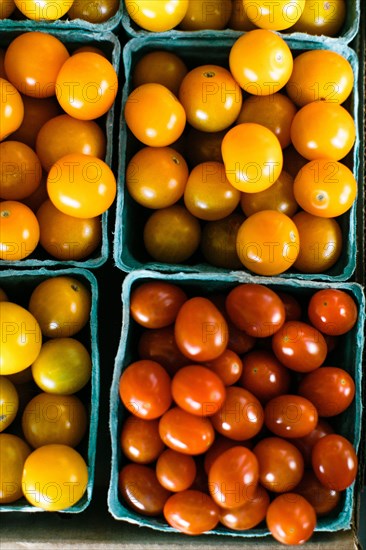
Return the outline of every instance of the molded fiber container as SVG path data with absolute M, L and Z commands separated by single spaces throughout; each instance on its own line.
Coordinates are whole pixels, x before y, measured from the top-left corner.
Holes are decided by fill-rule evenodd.
M 87 385 L 74 395 L 80 398 L 86 407 L 86 411 L 89 416 L 87 430 L 83 439 L 76 449 L 83 457 L 88 467 L 88 482 L 85 493 L 79 501 L 69 508 L 60 511 L 60 513 L 80 513 L 89 506 L 93 493 L 98 422 L 100 385 L 100 372 L 98 338 L 98 283 L 93 273 L 83 268 L 50 270 L 42 268 L 31 270 L 4 270 L 0 272 L 0 286 L 6 293 L 9 300 L 27 308 L 31 293 L 36 286 L 46 279 L 61 276 L 73 277 L 81 282 L 91 292 L 91 309 L 89 322 L 82 330 L 73 337 L 81 341 L 89 351 L 92 362 L 91 378 Z M 24 498 L 9 504 L 0 504 L 0 512 L 44 512 L 43 509 L 33 506 Z M 13 423 L 2 433 L 12 433 Z M 35 394 L 42 393 L 41 387 Z M 15 418 L 14 424 L 18 422 L 19 418 Z M 16 435 L 22 436 L 17 430 Z M 35 395 L 32 391 L 31 399 Z
M 216 30 L 209 29 L 196 31 L 189 31 L 179 30 L 177 27 L 169 31 L 158 33 L 145 30 L 138 26 L 130 17 L 126 9 L 124 0 L 122 0 L 122 13 L 121 22 L 122 28 L 128 37 L 133 37 L 157 34 L 164 37 L 174 39 L 181 37 L 198 38 L 210 38 L 216 40 L 225 37 L 231 38 L 240 36 L 244 32 L 230 29 Z M 310 35 L 306 33 L 292 32 L 291 30 L 279 32 L 279 34 L 285 38 L 295 38 L 301 40 L 307 40 L 334 41 L 339 41 L 346 44 L 350 43 L 357 34 L 360 26 L 360 15 L 361 9 L 360 0 L 346 0 L 347 9 L 345 21 L 342 27 L 335 37 L 330 37 L 323 35 Z M 314 7 L 314 16 L 316 12 Z
M 184 264 L 168 264 L 154 261 L 145 251 L 143 241 L 143 227 L 148 217 L 153 211 L 143 207 L 133 200 L 125 187 L 125 172 L 129 161 L 141 146 L 128 128 L 123 115 L 125 104 L 133 88 L 132 74 L 137 62 L 148 52 L 159 50 L 171 51 L 181 57 L 189 69 L 202 64 L 212 63 L 228 67 L 228 56 L 235 39 L 219 38 L 214 42 L 202 39 L 168 40 L 164 38 L 150 36 L 131 39 L 123 49 L 123 60 L 126 79 L 122 94 L 122 104 L 120 126 L 118 184 L 115 228 L 114 235 L 114 259 L 117 266 L 124 271 L 128 272 L 134 269 L 151 269 L 159 271 L 183 272 L 229 272 L 205 263 L 201 255 L 197 252 Z M 332 42 L 293 40 L 285 39 L 294 54 L 315 49 L 331 50 L 343 55 L 350 63 L 353 69 L 355 80 L 353 92 L 344 105 L 356 120 L 356 140 L 353 149 L 342 162 L 348 165 L 358 180 L 360 165 L 360 124 L 358 80 L 359 65 L 357 53 L 346 45 Z M 346 281 L 352 276 L 356 265 L 356 241 L 357 223 L 356 200 L 350 210 L 338 218 L 343 236 L 343 246 L 341 256 L 335 265 L 325 273 L 309 274 L 301 273 L 292 268 L 282 274 L 280 278 L 297 278 L 307 280 L 313 279 L 335 281 Z M 249 273 L 243 266 L 243 272 Z
M 320 289 L 331 288 L 341 289 L 350 294 L 358 305 L 359 314 L 357 323 L 350 332 L 341 337 L 333 364 L 347 370 L 354 379 L 356 390 L 355 397 L 349 408 L 337 417 L 333 417 L 336 431 L 350 440 L 357 451 L 360 445 L 362 409 L 362 356 L 364 340 L 365 302 L 362 287 L 356 283 L 342 283 L 335 285 L 329 283 L 308 281 L 282 280 L 275 278 L 250 277 L 246 275 L 202 274 L 165 274 L 141 270 L 128 274 L 122 285 L 123 316 L 121 337 L 116 357 L 110 396 L 110 430 L 112 449 L 112 457 L 111 474 L 108 498 L 109 511 L 115 519 L 166 532 L 176 532 L 173 528 L 167 525 L 164 518 L 150 518 L 137 513 L 126 506 L 118 490 L 118 474 L 123 462 L 120 444 L 120 433 L 126 413 L 119 396 L 119 380 L 124 369 L 132 362 L 139 359 L 137 352 L 137 342 L 143 328 L 131 318 L 129 312 L 131 291 L 142 283 L 159 280 L 179 285 L 187 293 L 188 297 L 199 296 L 209 297 L 216 293 L 226 293 L 237 285 L 244 283 L 254 283 L 263 284 L 275 291 L 281 291 L 290 293 L 300 300 L 304 299 L 308 300 L 311 295 Z M 338 531 L 350 528 L 354 512 L 356 488 L 355 483 L 344 492 L 338 507 L 330 516 L 318 519 L 316 531 Z M 269 534 L 268 528 L 262 525 L 247 531 L 232 531 L 222 526 L 218 526 L 207 534 L 241 537 L 262 537 Z
M 98 33 L 93 33 L 85 31 L 72 31 L 36 28 L 24 30 L 2 30 L 0 25 L 0 48 L 6 48 L 14 38 L 26 32 L 37 30 L 51 34 L 63 42 L 67 49 L 71 52 L 82 46 L 91 45 L 98 47 L 104 52 L 118 74 L 120 65 L 121 47 L 119 40 L 112 32 Z M 31 255 L 24 259 L 15 261 L 0 260 L 0 268 L 5 267 L 11 268 L 16 267 L 51 267 L 55 266 L 64 267 L 78 267 L 90 269 L 99 267 L 105 263 L 110 253 L 110 246 L 108 238 L 108 225 L 109 211 L 102 214 L 102 238 L 100 246 L 87 258 L 79 260 L 59 260 L 52 257 L 39 245 Z M 103 160 L 112 168 L 113 152 L 114 145 L 113 140 L 114 123 L 116 100 L 107 114 L 97 120 L 104 131 L 106 138 L 106 154 Z M 114 203 L 109 210 L 114 208 Z M 12 140 L 10 135 L 8 140 Z

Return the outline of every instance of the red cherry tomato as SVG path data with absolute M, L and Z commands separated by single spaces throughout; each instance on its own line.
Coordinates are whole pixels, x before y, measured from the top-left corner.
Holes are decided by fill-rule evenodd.
M 287 545 L 297 545 L 305 543 L 312 535 L 316 525 L 316 515 L 314 509 L 304 497 L 294 493 L 285 493 L 275 498 L 269 506 L 266 517 L 267 525 L 273 537 L 280 542 Z
M 305 498 L 313 507 L 316 513 L 317 517 L 326 516 L 337 507 L 341 496 L 340 492 L 324 487 L 311 470 L 306 471 L 300 483 L 296 488 L 296 492 Z
M 336 289 L 324 289 L 316 292 L 311 298 L 308 307 L 308 313 L 311 323 L 320 331 L 325 334 L 335 336 L 341 335 L 351 330 L 356 323 L 358 316 L 357 307 L 352 297 L 342 290 Z
M 350 442 L 342 436 L 337 434 L 331 434 L 323 437 L 314 445 L 312 453 L 312 464 L 315 475 L 325 487 L 338 491 L 343 491 L 354 482 L 357 474 L 358 466 L 358 459 L 354 448 Z
M 153 281 L 142 284 L 131 292 L 130 309 L 132 318 L 141 325 L 147 328 L 156 329 L 168 326 L 174 322 L 181 306 L 187 299 L 185 292 L 179 287 L 173 284 L 160 281 Z
M 299 372 L 309 372 L 321 366 L 327 355 L 327 344 L 322 334 L 310 324 L 298 321 L 291 321 L 285 323 L 277 333 L 272 337 L 272 349 L 279 361 L 292 370 Z
M 193 458 L 189 455 L 179 453 L 171 449 L 166 449 L 159 457 L 156 464 L 156 474 L 160 484 L 168 490 L 174 492 L 184 491 L 190 487 L 194 481 L 196 476 L 196 464 Z
M 285 315 L 286 321 L 300 320 L 302 316 L 302 309 L 300 304 L 296 298 L 290 294 L 280 291 L 277 293 L 284 305 L 285 309 Z
M 128 464 L 121 469 L 119 475 L 119 479 L 118 483 L 121 494 L 127 505 L 140 514 L 147 516 L 158 516 L 162 514 L 164 506 L 170 494 L 159 482 L 153 468 L 139 464 Z
M 214 462 L 222 453 L 231 448 L 238 445 L 236 441 L 228 438 L 219 434 L 216 434 L 214 442 L 205 454 L 203 464 L 205 472 L 208 476 L 210 469 Z M 244 442 L 240 442 L 240 446 L 243 446 L 247 448 L 251 448 L 252 446 L 251 440 L 247 440 Z
M 254 350 L 243 356 L 243 369 L 239 384 L 252 393 L 263 403 L 264 403 L 277 396 L 288 392 L 291 382 L 291 372 L 279 362 L 271 351 L 261 350 Z
M 274 434 L 280 437 L 289 438 L 297 438 L 307 436 L 315 427 L 318 420 L 318 414 L 313 404 L 308 400 L 298 395 L 284 394 L 269 401 L 265 407 L 264 412 L 264 421 L 267 428 Z
M 254 347 L 256 342 L 256 338 L 248 335 L 245 331 L 241 330 L 235 326 L 232 322 L 228 321 L 229 333 L 228 348 L 239 355 L 245 354 L 249 351 Z
M 148 464 L 156 460 L 163 451 L 165 447 L 159 435 L 159 422 L 157 419 L 153 420 L 146 420 L 139 418 L 132 414 L 124 421 L 121 433 L 120 441 L 122 451 L 127 458 L 131 461 L 142 464 Z
M 291 441 L 300 451 L 303 455 L 306 467 L 311 467 L 311 458 L 312 450 L 316 442 L 321 438 L 329 434 L 334 433 L 332 426 L 324 419 L 320 418 L 316 426 L 310 433 L 303 437 L 291 439 Z
M 258 337 L 264 337 L 271 336 L 280 329 L 285 320 L 285 310 L 282 301 L 275 292 L 263 285 L 257 284 L 248 283 L 238 285 L 228 293 L 226 301 L 226 310 L 230 319 L 239 329 L 243 330 L 251 336 Z
M 258 485 L 252 497 L 240 507 L 232 509 L 221 508 L 219 517 L 221 523 L 229 529 L 241 531 L 251 529 L 255 527 L 265 519 L 267 510 L 270 503 L 270 498 L 268 493 L 262 486 Z
M 217 358 L 223 353 L 227 346 L 228 334 L 228 330 L 227 323 L 223 316 L 213 303 L 209 299 L 202 297 L 195 297 L 186 301 L 179 310 L 175 323 L 175 336 L 178 347 L 182 353 L 192 360 L 200 362 L 209 361 Z
M 218 358 L 205 364 L 209 369 L 217 374 L 226 387 L 234 384 L 239 380 L 242 372 L 242 362 L 238 354 L 234 352 L 227 348 Z
M 187 490 L 172 495 L 167 501 L 164 507 L 164 516 L 169 525 L 188 535 L 199 535 L 215 528 L 219 520 L 219 509 L 217 505 L 210 496 L 200 491 L 194 490 Z
M 181 353 L 175 341 L 174 332 L 174 326 L 172 326 L 156 329 L 146 329 L 141 335 L 138 344 L 138 352 L 140 359 L 147 359 L 155 361 L 162 365 L 167 371 L 172 376 L 178 369 L 190 363 L 189 359 Z
M 165 444 L 170 448 L 178 452 L 186 454 L 195 455 L 205 452 L 213 443 L 215 436 L 213 427 L 209 419 L 192 414 L 178 407 L 173 407 L 162 416 L 159 423 L 159 430 L 160 436 Z

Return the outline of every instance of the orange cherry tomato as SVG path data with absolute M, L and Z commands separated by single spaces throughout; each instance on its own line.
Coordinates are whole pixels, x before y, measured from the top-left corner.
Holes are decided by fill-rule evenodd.
M 24 116 L 24 105 L 21 96 L 16 88 L 7 80 L 3 78 L 0 78 L 0 108 L 1 122 L 2 120 L 0 131 L 0 142 L 14 132 L 21 126 Z
M 7 200 L 20 200 L 28 196 L 36 190 L 41 182 L 42 174 L 42 168 L 38 157 L 32 149 L 23 143 L 16 141 L 7 141 L 0 144 L 0 198 Z
M 270 30 L 262 29 L 255 29 L 244 34 L 237 39 L 231 48 L 229 56 L 229 62 L 230 70 L 234 78 L 244 90 L 253 95 L 266 95 L 273 94 L 277 92 L 286 85 L 291 75 L 293 66 L 293 57 L 290 49 L 284 40 L 278 35 Z
M 250 193 L 259 192 L 271 187 L 279 177 L 282 171 L 283 157 L 281 146 L 277 138 L 272 131 L 264 126 L 254 123 L 243 123 L 235 126 L 227 132 L 222 141 L 222 154 L 227 178 L 232 185 L 241 191 Z
M 134 415 L 130 415 L 124 420 L 120 438 L 121 449 L 124 454 L 130 461 L 141 464 L 148 464 L 156 460 L 164 450 L 165 446 L 160 437 L 159 432 L 159 422 L 157 419 L 151 420 L 145 420 Z
M 285 393 L 290 389 L 291 381 L 291 373 L 285 366 L 280 363 L 272 352 L 265 350 L 252 350 L 243 357 L 243 367 L 242 374 L 240 378 L 240 385 L 247 390 L 254 394 L 261 403 L 266 403 L 271 399 Z
M 182 81 L 188 70 L 187 66 L 180 56 L 170 51 L 156 50 L 145 54 L 136 64 L 132 71 L 132 78 L 133 86 L 137 87 L 143 84 L 150 83 L 158 83 L 168 88 L 173 93 L 178 97 L 179 88 Z
M 216 413 L 223 403 L 226 395 L 225 387 L 219 376 L 206 367 L 199 365 L 189 365 L 181 368 L 174 376 L 172 380 L 172 396 L 176 404 L 184 410 L 192 414 L 202 416 L 211 416 Z
M 295 178 L 294 183 L 294 194 L 297 202 L 305 211 L 316 216 L 327 218 L 331 218 L 339 216 L 349 210 L 354 202 L 357 194 L 357 183 L 351 170 L 342 163 L 323 158 L 309 162 L 303 167 Z
M 257 526 L 265 519 L 267 510 L 270 503 L 270 498 L 268 492 L 260 485 L 258 485 L 255 490 L 253 496 L 241 506 L 229 509 L 221 508 L 219 516 L 220 522 L 226 527 L 231 530 L 242 531 L 251 529 Z
M 185 31 L 192 31 L 209 29 L 220 30 L 226 28 L 232 9 L 231 0 L 188 0 L 188 8 L 184 17 L 180 23 L 179 28 Z
M 240 87 L 227 69 L 218 65 L 210 65 L 206 64 L 191 69 L 182 80 L 179 91 L 179 99 L 185 110 L 188 123 L 195 128 L 202 131 L 211 132 L 216 132 L 221 131 L 229 127 L 238 118 L 242 104 L 242 92 Z M 198 0 L 194 0 L 194 5 Z
M 298 230 L 301 244 L 299 254 L 293 266 L 302 273 L 322 273 L 326 271 L 336 264 L 341 254 L 343 241 L 342 232 L 338 223 L 334 218 L 324 218 L 301 211 L 292 218 Z
M 8 504 L 16 501 L 23 496 L 22 485 L 22 477 L 24 462 L 31 452 L 31 449 L 27 443 L 18 436 L 6 433 L 0 433 L 0 504 Z
M 45 123 L 51 119 L 61 114 L 61 108 L 55 96 L 45 98 L 29 97 L 31 96 L 21 95 L 24 107 L 24 117 L 22 123 L 18 129 L 12 135 L 10 139 L 24 143 L 36 151 L 36 141 L 38 133 Z
M 116 179 L 110 167 L 103 161 L 96 157 L 78 153 L 73 153 L 64 156 L 53 165 L 47 177 L 47 189 L 50 199 L 56 208 L 65 214 L 81 218 L 90 218 L 98 216 L 105 212 L 112 204 L 116 195 Z
M 28 18 L 37 21 L 54 21 L 59 19 L 65 15 L 73 3 L 73 0 L 43 0 L 40 2 L 37 0 L 28 0 L 25 2 L 22 0 L 14 0 L 16 5 L 20 12 Z
M 36 31 L 37 32 L 25 32 L 14 38 L 6 50 L 5 59 L 5 69 L 9 80 L 22 94 L 37 98 L 41 98 L 54 96 L 56 92 L 56 80 L 61 68 L 69 57 L 69 53 L 61 40 L 48 33 Z M 23 52 L 27 52 L 26 57 Z M 74 82 L 71 78 L 69 82 Z
M 181 22 L 187 11 L 189 0 L 126 0 L 125 4 L 127 11 L 133 22 L 143 29 L 153 32 L 162 32 L 170 30 L 177 26 Z
M 316 426 L 318 421 L 318 414 L 316 409 L 310 401 L 299 395 L 283 394 L 270 400 L 266 405 L 264 411 L 264 421 L 266 426 L 274 435 L 285 438 L 300 438 L 306 436 L 312 432 Z
M 305 2 L 305 7 L 300 17 L 291 29 L 292 32 L 303 32 L 312 35 L 317 35 L 336 36 L 341 30 L 346 19 L 347 9 L 347 4 L 345 0 L 313 0 L 310 2 Z
M 8 261 L 14 261 L 21 260 L 29 256 L 34 251 L 38 244 L 40 235 L 39 225 L 36 217 L 30 208 L 20 202 L 8 200 L 0 203 L 0 225 L 1 229 L 0 252 L 0 259 Z
M 298 205 L 295 199 L 293 189 L 294 178 L 289 174 L 283 170 L 276 182 L 267 189 L 256 193 L 241 193 L 240 205 L 246 217 L 263 210 L 275 210 L 292 217 L 298 209 Z
M 238 354 L 227 348 L 219 357 L 204 364 L 212 371 L 217 374 L 224 384 L 225 386 L 229 386 L 235 384 L 240 378 L 242 371 L 242 361 L 238 355 Z
M 300 495 L 293 493 L 286 493 L 276 497 L 271 503 L 268 508 L 266 518 L 267 525 L 273 537 L 278 541 L 287 545 L 297 545 L 305 543 L 313 534 L 316 524 L 316 514 L 314 509 L 308 501 Z
M 299 253 L 300 245 L 298 230 L 294 222 L 287 216 L 280 212 L 268 210 L 264 210 L 254 214 L 247 218 L 239 229 L 237 237 L 237 252 L 240 259 L 245 267 L 255 273 L 262 275 L 277 275 L 286 271 L 293 265 Z
M 57 75 L 56 86 L 56 96 L 61 106 L 66 113 L 75 118 L 82 120 L 91 120 L 96 119 L 107 113 L 114 103 L 118 89 L 118 76 L 112 64 L 104 57 L 92 52 L 83 52 L 71 56 L 62 66 Z
M 355 123 L 353 117 L 345 108 L 338 104 L 320 101 L 314 101 L 302 107 L 296 114 L 293 120 L 291 128 L 291 139 L 294 146 L 302 156 L 310 160 L 321 159 L 332 159 L 337 161 L 344 158 L 351 150 L 355 141 Z
M 186 122 L 186 114 L 182 105 L 171 91 L 163 85 L 154 83 L 148 83 L 137 87 L 130 93 L 125 104 L 124 113 L 126 124 L 135 137 L 146 145 L 151 146 L 162 147 L 170 145 L 174 142 L 182 135 Z
M 191 455 L 198 455 L 203 453 L 209 449 L 213 442 L 215 437 L 215 432 L 210 420 L 206 417 L 194 415 L 178 407 L 173 407 L 163 414 L 159 422 L 159 430 L 160 436 L 164 443 L 171 449 L 184 454 Z
M 247 16 L 257 27 L 277 31 L 286 30 L 296 23 L 301 16 L 305 6 L 305 0 L 283 0 L 282 2 L 262 0 L 254 2 L 251 0 L 243 0 L 244 10 Z
M 160 484 L 168 490 L 174 492 L 179 492 L 188 489 L 193 483 L 196 477 L 196 464 L 193 457 L 180 453 L 171 449 L 166 449 L 158 458 L 156 465 L 156 474 Z
M 168 524 L 186 535 L 200 535 L 215 528 L 219 521 L 219 509 L 217 505 L 210 496 L 201 491 L 195 490 L 186 490 L 175 494 L 169 497 L 164 506 L 164 516 Z
M 132 290 L 130 300 L 130 309 L 131 317 L 140 325 L 146 328 L 155 329 L 166 327 L 174 323 L 180 309 L 187 299 L 186 293 L 177 285 L 171 283 L 160 281 L 150 281 L 139 285 L 138 287 Z

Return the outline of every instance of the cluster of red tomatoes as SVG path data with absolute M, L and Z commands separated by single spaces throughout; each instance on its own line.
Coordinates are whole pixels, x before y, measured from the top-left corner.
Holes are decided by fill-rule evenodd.
M 88 411 L 80 392 L 87 387 L 91 377 L 92 363 L 88 345 L 82 342 L 82 334 L 90 320 L 91 293 L 85 284 L 73 277 L 60 275 L 43 279 L 25 296 L 18 303 L 16 293 L 9 295 L 1 288 L 0 313 L 1 319 L 0 388 L 0 504 L 4 505 L 15 502 L 24 497 L 31 505 L 51 511 L 68 508 L 79 501 L 85 492 L 88 481 L 88 468 L 79 445 L 83 440 L 88 426 Z
M 329 420 L 347 410 L 355 397 L 355 385 L 352 376 L 342 367 L 333 366 L 334 356 L 329 355 L 341 343 L 337 340 L 353 328 L 358 318 L 358 308 L 352 296 L 342 290 L 326 289 L 315 291 L 302 303 L 292 293 L 275 291 L 264 285 L 249 283 L 238 284 L 227 291 L 206 297 L 169 282 L 147 281 L 131 290 L 130 317 L 142 328 L 136 351 L 138 359 L 127 365 L 120 378 L 119 393 L 127 414 L 122 424 L 120 441 L 123 458 L 119 475 L 119 491 L 126 505 L 141 514 L 163 518 L 171 526 L 186 534 L 196 535 L 212 530 L 219 524 L 233 530 L 246 530 L 265 523 L 275 539 L 286 544 L 301 544 L 311 537 L 319 516 L 327 515 L 337 508 L 342 492 L 354 482 L 358 465 L 355 449 L 347 439 L 335 431 Z
M 0 145 L 0 214 L 1 234 L 0 259 L 10 261 L 20 260 L 31 255 L 39 244 L 50 257 L 62 260 L 79 260 L 91 255 L 101 243 L 101 216 L 113 203 L 116 193 L 116 178 L 104 159 L 106 150 L 106 138 L 100 122 L 113 104 L 117 93 L 118 81 L 116 71 L 102 51 L 92 46 L 78 49 L 70 53 L 60 39 L 50 34 L 41 32 L 25 32 L 14 38 L 0 57 L 0 106 L 1 120 Z
M 120 4 L 120 0 L 93 0 L 93 2 L 86 2 L 83 0 L 42 0 L 42 3 L 38 0 L 1 0 L 0 7 L 0 20 L 11 18 L 17 20 L 25 18 L 37 21 L 54 21 L 65 17 L 70 20 L 79 19 L 93 23 L 101 23 L 107 21 L 117 13 Z
M 147 209 L 147 219 L 143 228 L 143 243 L 150 257 L 162 263 L 182 263 L 196 258 L 200 250 L 208 264 L 231 269 L 244 268 L 259 275 L 278 275 L 292 268 L 304 273 L 323 273 L 336 264 L 342 252 L 342 235 L 339 218 L 351 209 L 357 194 L 357 183 L 349 164 L 356 137 L 355 121 L 347 106 L 354 84 L 354 74 L 350 62 L 340 54 L 329 50 L 292 51 L 280 36 L 269 30 L 258 29 L 243 34 L 230 47 L 228 55 L 223 65 L 186 62 L 174 52 L 156 50 L 143 55 L 132 70 L 132 89 L 125 104 L 124 113 L 127 126 L 138 142 L 138 150 L 128 160 L 126 171 L 126 187 L 132 199 Z
M 313 0 L 309 3 L 304 0 L 254 0 L 176 0 L 173 4 L 167 0 L 161 0 L 153 4 L 148 0 L 125 0 L 125 5 L 128 13 L 133 22 L 140 28 L 153 32 L 161 32 L 173 29 L 184 31 L 217 30 L 230 29 L 242 31 L 248 31 L 258 28 L 289 32 L 304 32 L 311 35 L 321 35 L 334 36 L 338 34 L 345 21 L 347 9 L 345 0 Z

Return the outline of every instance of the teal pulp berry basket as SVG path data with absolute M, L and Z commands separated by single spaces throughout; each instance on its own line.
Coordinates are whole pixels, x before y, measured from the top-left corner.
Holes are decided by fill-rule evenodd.
M 55 266 L 62 267 L 79 267 L 89 269 L 97 268 L 105 263 L 110 253 L 110 245 L 108 237 L 109 211 L 102 214 L 102 237 L 100 246 L 87 258 L 79 260 L 60 260 L 53 257 L 44 251 L 40 245 L 27 257 L 21 260 L 0 260 L 0 268 L 4 267 L 9 268 L 17 267 L 28 268 L 51 267 Z M 61 31 L 52 28 L 46 29 L 36 29 L 54 36 L 63 42 L 66 47 L 71 53 L 78 48 L 84 46 L 95 46 L 102 50 L 119 75 L 121 45 L 116 35 L 111 32 L 96 33 L 78 30 Z M 106 152 L 104 161 L 112 168 L 114 152 L 114 137 L 115 101 L 108 113 L 96 121 L 105 132 L 106 140 Z M 32 32 L 28 30 L 2 30 L 0 25 L 0 48 L 6 48 L 12 40 L 25 32 Z M 115 208 L 113 203 L 110 209 Z M 8 140 L 12 139 L 10 134 Z
M 215 294 L 222 294 L 242 283 L 252 283 L 263 284 L 275 291 L 290 293 L 300 301 L 307 300 L 318 290 L 329 288 L 337 288 L 349 293 L 358 306 L 358 321 L 351 331 L 341 337 L 332 360 L 333 366 L 338 366 L 348 371 L 355 381 L 356 392 L 354 400 L 348 409 L 333 419 L 336 432 L 344 436 L 359 450 L 362 424 L 362 357 L 364 341 L 365 307 L 365 300 L 362 287 L 356 283 L 344 283 L 334 284 L 323 282 L 287 280 L 272 278 L 251 277 L 247 275 L 188 273 L 166 274 L 144 270 L 139 270 L 127 275 L 122 285 L 123 318 L 121 336 L 116 356 L 110 396 L 110 431 L 112 450 L 112 459 L 108 501 L 109 512 L 117 520 L 167 532 L 175 532 L 162 517 L 152 518 L 139 514 L 126 506 L 119 492 L 118 485 L 118 476 L 123 463 L 123 458 L 120 445 L 120 436 L 123 423 L 126 416 L 126 411 L 119 398 L 119 381 L 122 373 L 129 364 L 138 359 L 137 345 L 142 329 L 129 315 L 131 292 L 142 283 L 153 281 L 163 281 L 178 285 L 187 293 L 188 297 L 199 296 L 209 297 Z M 318 519 L 316 532 L 331 532 L 349 529 L 352 523 L 356 500 L 355 496 L 358 489 L 355 483 L 344 491 L 338 507 L 330 516 Z M 268 535 L 269 531 L 264 524 L 247 531 L 231 531 L 221 525 L 208 533 L 214 535 L 242 537 L 262 537 Z
M 91 378 L 87 385 L 75 394 L 81 399 L 85 406 L 88 416 L 88 426 L 87 431 L 83 439 L 76 449 L 83 457 L 88 467 L 88 481 L 85 493 L 79 501 L 68 508 L 58 513 L 79 513 L 86 509 L 91 502 L 94 484 L 95 462 L 99 408 L 100 380 L 100 373 L 98 339 L 98 282 L 93 273 L 88 270 L 80 268 L 51 270 L 45 268 L 29 270 L 4 270 L 0 272 L 0 286 L 6 293 L 9 300 L 27 308 L 30 296 L 34 288 L 43 281 L 49 278 L 64 276 L 75 278 L 88 289 L 91 295 L 91 306 L 90 319 L 87 325 L 78 333 L 73 338 L 80 340 L 89 351 L 92 362 Z M 43 509 L 31 505 L 24 497 L 15 502 L 7 504 L 0 504 L 0 512 L 43 512 Z M 19 411 L 17 417 L 3 433 L 13 433 L 22 438 Z M 32 388 L 30 392 L 31 398 L 43 391 L 39 388 Z
M 113 252 L 115 264 L 126 273 L 134 269 L 149 269 L 170 272 L 229 272 L 205 263 L 201 254 L 197 252 L 184 264 L 171 264 L 154 261 L 146 252 L 143 241 L 143 227 L 152 211 L 136 203 L 127 191 L 125 183 L 125 174 L 129 161 L 142 145 L 136 140 L 127 126 L 124 117 L 124 108 L 129 95 L 133 88 L 132 75 L 137 62 L 147 53 L 159 50 L 170 51 L 181 57 L 189 69 L 202 64 L 217 64 L 228 68 L 228 56 L 235 39 L 227 38 L 218 38 L 214 41 L 207 39 L 195 39 L 175 40 L 162 37 L 147 36 L 131 39 L 123 49 L 123 62 L 126 81 L 123 87 L 120 126 L 118 185 Z M 344 105 L 354 117 L 356 124 L 356 140 L 352 151 L 342 162 L 348 165 L 357 180 L 360 174 L 360 135 L 361 119 L 358 84 L 359 61 L 356 52 L 346 45 L 327 41 L 315 40 L 307 41 L 295 39 L 285 39 L 293 54 L 316 49 L 336 51 L 349 61 L 354 72 L 355 82 L 352 94 Z M 357 230 L 357 200 L 351 209 L 337 219 L 343 233 L 343 244 L 341 256 L 333 267 L 324 273 L 304 274 L 292 268 L 280 275 L 285 279 L 294 277 L 305 280 L 347 281 L 355 271 L 357 252 L 356 234 Z M 248 273 L 243 266 L 242 271 Z

